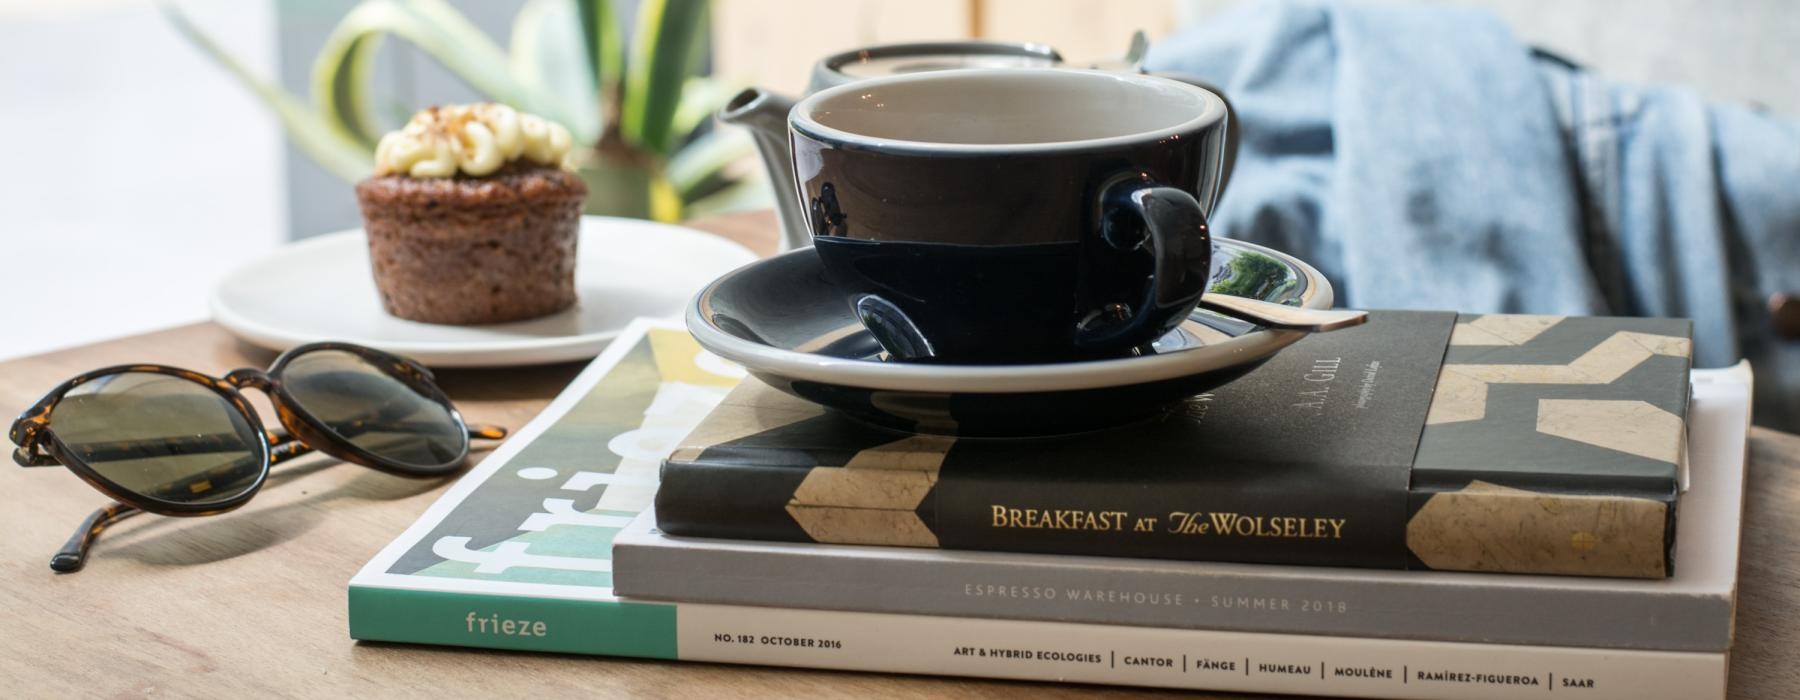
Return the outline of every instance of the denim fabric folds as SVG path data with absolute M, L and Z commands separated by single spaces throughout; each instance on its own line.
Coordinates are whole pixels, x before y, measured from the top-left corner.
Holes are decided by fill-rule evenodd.
M 1332 279 L 1345 306 L 1520 313 L 1670 316 L 1695 320 L 1697 366 L 1722 366 L 1747 357 L 1757 373 L 1756 422 L 1800 430 L 1800 341 L 1774 337 L 1765 304 L 1772 293 L 1800 291 L 1800 123 L 1744 108 L 1706 102 L 1690 89 L 1613 83 L 1521 44 L 1497 18 L 1478 9 L 1255 1 L 1154 46 L 1149 68 L 1192 74 L 1221 86 L 1233 103 L 1243 133 L 1234 173 L 1212 222 L 1217 234 L 1269 245 L 1308 259 Z

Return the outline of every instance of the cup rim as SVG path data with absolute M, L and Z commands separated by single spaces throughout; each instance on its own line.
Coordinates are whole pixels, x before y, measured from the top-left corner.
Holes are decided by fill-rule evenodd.
M 838 143 L 860 149 L 883 152 L 976 155 L 1041 154 L 1104 149 L 1160 140 L 1205 129 L 1224 119 L 1226 112 L 1223 100 L 1211 91 L 1183 82 L 1146 74 L 1058 67 L 1054 68 L 960 68 L 864 79 L 827 88 L 804 98 L 790 112 L 788 122 L 790 129 L 814 139 Z M 1199 98 L 1204 106 L 1201 112 L 1188 120 L 1162 128 L 1127 134 L 1065 141 L 977 144 L 906 140 L 860 134 L 825 125 L 811 116 L 821 104 L 854 91 L 886 85 L 956 79 L 999 77 L 1016 77 L 1022 74 L 1065 77 L 1071 74 L 1098 78 L 1178 90 Z

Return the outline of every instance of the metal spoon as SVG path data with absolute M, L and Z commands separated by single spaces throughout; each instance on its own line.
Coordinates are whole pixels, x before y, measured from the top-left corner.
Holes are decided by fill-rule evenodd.
M 1208 293 L 1202 296 L 1199 305 L 1210 310 L 1274 329 L 1314 332 L 1325 332 L 1360 325 L 1367 321 L 1368 315 L 1366 311 L 1342 309 L 1310 309 L 1283 305 L 1230 295 Z

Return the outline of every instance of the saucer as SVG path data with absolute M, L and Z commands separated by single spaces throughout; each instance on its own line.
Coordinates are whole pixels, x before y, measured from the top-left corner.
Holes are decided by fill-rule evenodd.
M 1101 360 L 1019 365 L 960 365 L 890 362 L 826 277 L 814 250 L 801 249 L 751 264 L 725 275 L 702 291 L 688 308 L 686 324 L 703 348 L 744 366 L 751 374 L 778 389 L 874 424 L 905 431 L 988 437 L 1073 433 L 1137 421 L 1172 410 L 1186 399 L 1237 378 L 1305 335 L 1299 332 L 1274 330 L 1199 309 L 1178 327 L 1135 356 Z M 1330 308 L 1334 297 L 1329 283 L 1316 269 L 1284 253 L 1252 244 L 1214 237 L 1210 293 L 1226 293 L 1305 308 Z
M 572 309 L 541 318 L 500 324 L 459 326 L 421 323 L 393 317 L 383 310 L 371 275 L 366 238 L 359 229 L 302 240 L 230 273 L 214 291 L 210 301 L 213 319 L 235 335 L 255 345 L 278 351 L 309 342 L 328 339 L 360 344 L 407 356 L 434 367 L 484 367 L 541 364 L 592 358 L 636 316 L 674 317 L 695 293 L 719 275 L 755 259 L 751 251 L 721 237 L 686 228 L 633 219 L 585 216 L 581 222 L 576 279 L 578 302 Z

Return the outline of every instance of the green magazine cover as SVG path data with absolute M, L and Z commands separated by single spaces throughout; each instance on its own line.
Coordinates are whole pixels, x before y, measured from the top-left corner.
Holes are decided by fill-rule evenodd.
M 676 657 L 676 619 L 673 605 L 622 603 L 612 595 L 611 538 L 652 502 L 662 457 L 743 377 L 743 370 L 702 350 L 680 325 L 639 319 L 534 420 L 463 477 L 401 536 L 388 545 L 352 579 L 349 589 L 350 634 L 358 639 L 665 658 Z

